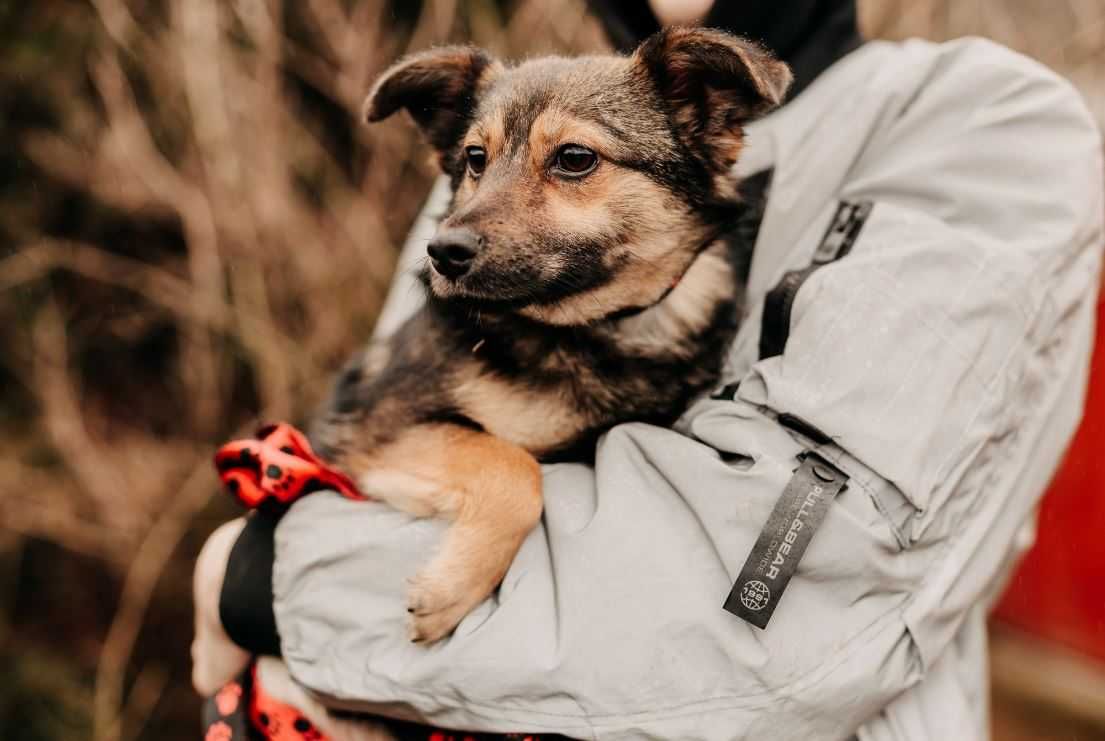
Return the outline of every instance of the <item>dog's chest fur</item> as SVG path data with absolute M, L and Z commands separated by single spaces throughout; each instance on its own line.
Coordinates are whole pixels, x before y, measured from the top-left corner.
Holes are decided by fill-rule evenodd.
M 616 423 L 633 420 L 669 425 L 691 400 L 715 383 L 736 328 L 746 260 L 751 246 L 720 240 L 697 257 L 678 284 L 658 303 L 638 313 L 582 327 L 554 327 L 510 315 L 474 314 L 432 299 L 383 345 L 374 346 L 353 361 L 339 380 L 331 405 L 315 426 L 312 437 L 323 454 L 340 463 L 345 454 L 386 444 L 398 431 L 414 425 L 444 422 L 479 427 L 547 459 L 585 452 L 598 434 Z

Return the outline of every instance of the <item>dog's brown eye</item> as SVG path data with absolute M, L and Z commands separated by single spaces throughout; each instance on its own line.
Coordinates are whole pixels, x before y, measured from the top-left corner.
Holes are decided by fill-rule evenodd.
M 477 146 L 470 146 L 465 148 L 466 157 L 468 170 L 473 177 L 477 177 L 482 174 L 486 166 L 486 152 L 484 148 Z
M 562 147 L 557 152 L 555 164 L 557 169 L 566 175 L 579 176 L 587 174 L 596 167 L 598 160 L 596 153 L 582 146 L 569 144 Z

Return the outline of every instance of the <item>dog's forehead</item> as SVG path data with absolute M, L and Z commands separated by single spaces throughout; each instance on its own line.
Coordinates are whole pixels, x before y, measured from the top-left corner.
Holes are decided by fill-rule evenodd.
M 629 59 L 614 57 L 590 57 L 572 58 L 548 57 L 528 61 L 506 70 L 495 79 L 479 101 L 475 119 L 477 123 L 495 122 L 507 132 L 526 132 L 543 111 L 553 109 L 609 127 L 619 132 L 653 130 L 662 123 L 664 115 L 644 77 L 636 73 Z

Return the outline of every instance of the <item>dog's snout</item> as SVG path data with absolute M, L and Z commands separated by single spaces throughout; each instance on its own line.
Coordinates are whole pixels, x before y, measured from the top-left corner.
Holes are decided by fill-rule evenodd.
M 434 269 L 443 276 L 453 279 L 458 278 L 468 271 L 475 257 L 482 247 L 483 239 L 472 230 L 464 228 L 449 228 L 439 231 L 429 243 L 427 249 Z

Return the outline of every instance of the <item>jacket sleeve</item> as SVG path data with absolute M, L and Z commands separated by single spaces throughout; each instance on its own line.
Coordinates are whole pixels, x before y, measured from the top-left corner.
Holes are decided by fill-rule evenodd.
M 498 594 L 465 619 L 451 638 L 431 648 L 411 645 L 403 639 L 402 587 L 440 535 L 442 525 L 322 493 L 297 502 L 277 531 L 276 610 L 286 659 L 294 677 L 338 707 L 430 720 L 441 726 L 498 731 L 553 731 L 584 738 L 844 738 L 924 679 L 1007 565 L 1016 531 L 1029 516 L 1080 417 L 1102 240 L 1101 154 L 1098 132 L 1072 89 L 1039 66 L 977 40 L 950 46 L 927 62 L 915 94 L 892 103 L 849 169 L 838 196 L 876 203 L 849 257 L 816 272 L 798 293 L 784 355 L 757 362 L 740 360 L 740 347 L 755 347 L 756 321 L 745 322 L 731 367 L 741 386 L 735 398 L 701 400 L 673 431 L 634 423 L 615 428 L 601 440 L 593 468 L 571 463 L 546 466 L 544 523 L 526 541 Z M 720 608 L 803 450 L 817 449 L 850 477 L 848 487 L 834 500 L 766 630 L 755 629 Z M 828 433 L 833 442 L 819 443 L 777 423 L 785 411 Z M 815 249 L 816 236 L 795 248 L 794 268 Z

